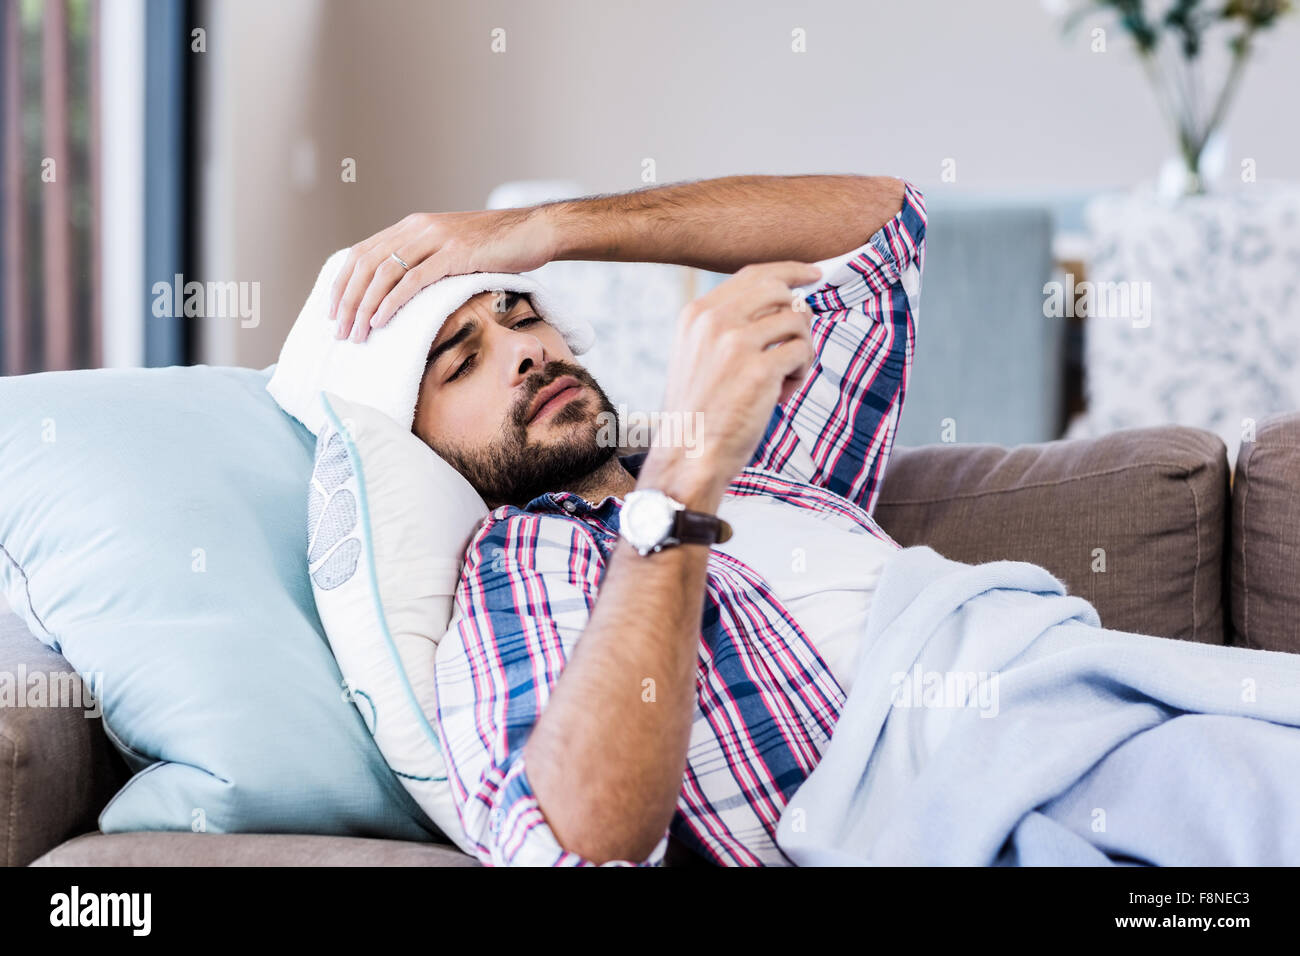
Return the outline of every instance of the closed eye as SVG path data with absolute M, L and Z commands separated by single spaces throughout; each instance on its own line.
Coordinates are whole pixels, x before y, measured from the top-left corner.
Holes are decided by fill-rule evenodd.
M 460 364 L 456 370 L 447 380 L 449 382 L 457 380 L 473 366 L 477 354 L 471 354 Z

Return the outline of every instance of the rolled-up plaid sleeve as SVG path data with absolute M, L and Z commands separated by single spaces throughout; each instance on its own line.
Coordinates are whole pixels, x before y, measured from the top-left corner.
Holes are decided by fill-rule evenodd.
M 437 730 L 460 823 L 481 862 L 490 865 L 591 866 L 595 863 L 563 848 L 549 827 L 528 778 L 523 749 L 589 619 L 604 562 L 594 537 L 579 521 L 504 507 L 488 518 L 469 545 L 450 627 L 436 654 Z M 668 830 L 645 861 L 611 861 L 603 865 L 662 865 L 668 843 Z
M 912 361 L 925 248 L 926 210 L 923 195 L 910 183 L 906 183 L 901 209 L 860 247 L 833 262 L 821 285 L 805 298 L 813 313 L 812 338 L 818 357 L 800 389 L 775 411 L 749 465 L 829 489 L 872 512 L 897 430 Z

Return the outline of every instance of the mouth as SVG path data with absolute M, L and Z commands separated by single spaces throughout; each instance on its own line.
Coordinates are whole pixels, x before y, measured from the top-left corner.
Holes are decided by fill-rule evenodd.
M 526 424 L 531 424 L 553 413 L 579 394 L 585 386 L 572 376 L 562 376 L 543 388 L 535 397 L 531 406 Z

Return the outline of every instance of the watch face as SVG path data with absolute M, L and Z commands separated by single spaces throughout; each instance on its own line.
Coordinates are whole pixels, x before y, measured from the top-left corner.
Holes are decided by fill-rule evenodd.
M 642 490 L 629 493 L 620 514 L 620 528 L 623 535 L 637 548 L 651 548 L 663 541 L 668 535 L 672 527 L 675 511 L 668 497 L 661 492 L 650 490 Z

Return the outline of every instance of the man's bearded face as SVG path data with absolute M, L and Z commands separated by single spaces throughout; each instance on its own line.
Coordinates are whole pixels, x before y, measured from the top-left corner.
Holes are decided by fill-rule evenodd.
M 446 321 L 433 345 L 419 395 L 414 432 L 470 481 L 491 508 L 507 503 L 522 506 L 542 493 L 559 490 L 591 474 L 618 453 L 614 443 L 600 441 L 603 421 L 612 420 L 616 409 L 592 376 L 577 362 L 560 333 L 540 318 L 526 297 L 485 292 L 470 299 Z

